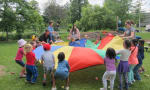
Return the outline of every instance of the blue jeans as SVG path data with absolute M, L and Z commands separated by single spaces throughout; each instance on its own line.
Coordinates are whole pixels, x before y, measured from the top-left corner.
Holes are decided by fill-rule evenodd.
M 54 43 L 55 41 L 55 39 L 53 34 L 51 32 L 50 35 L 51 39 Z
M 26 69 L 27 73 L 26 79 L 27 81 L 32 81 L 30 82 L 35 83 L 37 78 L 38 74 L 36 66 L 28 65 L 26 65 Z M 32 79 L 33 80 L 31 80 L 31 79 Z
M 139 64 L 138 64 L 134 67 L 133 71 L 135 75 L 134 76 L 136 80 L 141 80 L 141 79 L 140 75 L 138 71 L 142 65 L 143 61 L 142 63 L 142 58 L 139 54 L 138 57 Z
M 134 71 L 136 81 L 137 80 L 141 80 L 141 79 L 140 75 L 138 71 L 142 65 L 143 64 L 137 64 L 134 69 L 133 71 Z

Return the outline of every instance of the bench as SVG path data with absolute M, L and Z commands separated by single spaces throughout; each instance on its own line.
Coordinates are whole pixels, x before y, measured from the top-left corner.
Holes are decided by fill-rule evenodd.
M 147 52 L 150 47 L 150 42 L 145 42 L 149 45 L 148 46 L 144 46 L 144 47 L 146 51 Z

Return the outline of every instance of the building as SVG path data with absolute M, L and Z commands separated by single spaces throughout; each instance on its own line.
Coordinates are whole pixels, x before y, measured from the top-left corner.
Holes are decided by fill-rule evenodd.
M 142 17 L 143 17 L 141 21 L 141 27 L 145 27 L 146 25 L 150 25 L 150 13 L 143 13 Z

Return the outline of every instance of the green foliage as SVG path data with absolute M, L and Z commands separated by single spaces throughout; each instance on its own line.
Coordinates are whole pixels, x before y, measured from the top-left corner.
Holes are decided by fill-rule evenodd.
M 76 22 L 78 19 L 79 21 L 82 16 L 81 14 L 82 10 L 81 11 L 82 7 L 83 7 L 88 5 L 88 3 L 89 5 L 88 0 L 71 0 L 71 8 L 70 6 L 71 20 L 72 24 Z
M 22 0 L 2 0 L 0 3 L 0 19 L 1 17 L 0 26 L 0 30 L 2 30 L 2 31 L 7 33 L 7 41 L 8 39 L 8 32 L 13 32 L 11 31 L 16 30 L 18 38 L 21 38 L 22 37 L 22 33 L 23 33 L 25 29 L 34 30 L 36 34 L 37 31 L 41 31 L 43 28 L 44 27 L 43 18 L 39 13 L 37 7 L 38 5 L 36 1 L 34 0 L 33 0 L 30 2 L 29 2 Z
M 100 29 L 104 29 L 109 28 L 114 29 L 115 27 L 115 17 L 114 13 L 110 10 L 104 7 L 102 8 L 99 6 L 93 6 L 89 5 L 87 6 L 82 8 L 82 16 L 80 20 L 76 22 L 77 26 L 83 31 L 87 31 L 92 29 L 96 30 Z

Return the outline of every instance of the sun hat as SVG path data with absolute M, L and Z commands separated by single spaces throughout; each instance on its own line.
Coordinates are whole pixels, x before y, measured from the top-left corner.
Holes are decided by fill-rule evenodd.
M 52 47 L 48 44 L 43 44 L 44 51 L 45 50 L 50 50 L 51 48 Z
M 21 40 L 18 40 L 18 43 L 19 47 L 20 47 L 24 46 L 27 42 L 23 39 L 19 39 Z

